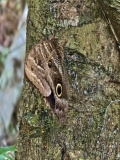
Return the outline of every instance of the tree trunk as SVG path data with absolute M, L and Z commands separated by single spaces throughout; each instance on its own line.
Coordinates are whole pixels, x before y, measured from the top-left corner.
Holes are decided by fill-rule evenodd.
M 25 76 L 23 91 L 21 99 L 19 119 L 19 127 L 20 129 L 18 142 L 16 148 L 16 159 L 19 160 L 23 159 L 26 160 L 42 160 L 47 159 L 62 160 L 69 159 L 73 160 L 84 159 L 109 159 L 111 160 L 119 158 L 119 127 L 120 87 L 120 68 L 119 49 L 116 44 L 116 39 L 107 21 L 103 11 L 106 11 L 106 6 L 99 3 L 99 1 L 85 0 L 56 1 L 50 0 L 52 1 L 32 0 L 28 1 L 29 10 L 27 22 L 27 47 L 26 52 L 28 53 L 31 48 L 32 47 L 39 42 L 53 35 L 54 30 L 60 42 L 61 41 L 68 40 L 64 50 L 66 57 L 66 64 L 68 72 L 70 87 L 70 97 L 66 123 L 64 125 L 59 123 L 56 117 L 52 114 L 50 109 L 45 104 L 42 97 L 34 85 L 31 84 Z

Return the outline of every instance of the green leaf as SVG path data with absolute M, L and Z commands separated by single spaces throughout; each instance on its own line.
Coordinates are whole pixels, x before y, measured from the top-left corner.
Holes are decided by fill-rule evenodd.
M 0 147 L 0 160 L 14 160 L 14 155 L 15 145 L 7 147 Z

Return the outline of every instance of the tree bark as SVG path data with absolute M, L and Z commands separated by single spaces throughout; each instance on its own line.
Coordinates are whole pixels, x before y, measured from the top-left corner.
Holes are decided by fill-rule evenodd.
M 57 160 L 66 158 L 74 160 L 79 159 L 117 159 L 119 156 L 119 124 L 120 116 L 119 118 L 120 94 L 120 68 L 119 49 L 116 44 L 116 40 L 101 10 L 101 6 L 97 0 L 94 4 L 92 0 L 60 1 L 55 1 L 29 0 L 28 3 L 29 10 L 27 24 L 27 46 L 26 53 L 28 53 L 32 46 L 33 46 L 44 39 L 52 36 L 55 31 L 59 41 L 68 40 L 64 50 L 66 57 L 66 63 L 68 72 L 71 91 L 67 116 L 67 122 L 63 125 L 59 124 L 57 118 L 53 116 L 50 109 L 46 107 L 41 95 L 35 87 L 25 77 L 23 90 L 21 99 L 19 119 L 19 129 L 20 129 L 18 142 L 16 148 L 16 159 L 19 160 L 23 159 L 36 160 L 53 159 Z

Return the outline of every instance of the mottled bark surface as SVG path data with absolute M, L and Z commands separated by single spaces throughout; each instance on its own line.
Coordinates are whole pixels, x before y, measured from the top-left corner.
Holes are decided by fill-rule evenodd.
M 46 107 L 42 97 L 34 86 L 25 78 L 23 91 L 21 99 L 20 116 L 19 114 L 20 133 L 16 149 L 16 159 L 19 160 L 23 159 L 36 160 L 53 159 L 58 160 L 67 158 L 72 160 L 83 159 L 111 159 L 109 160 L 118 159 L 120 155 L 119 150 L 119 124 L 120 116 L 119 118 L 120 108 L 120 67 L 119 50 L 116 44 L 116 40 L 113 35 L 101 11 L 101 7 L 99 3 L 94 3 L 88 0 L 68 1 L 52 1 L 32 0 L 28 1 L 29 7 L 27 33 L 27 54 L 30 48 L 45 38 L 50 37 L 56 30 L 56 35 L 60 41 L 68 40 L 65 49 L 66 61 L 70 84 L 71 90 L 68 112 L 67 121 L 64 125 L 59 124 L 57 118 L 53 116 L 50 109 Z

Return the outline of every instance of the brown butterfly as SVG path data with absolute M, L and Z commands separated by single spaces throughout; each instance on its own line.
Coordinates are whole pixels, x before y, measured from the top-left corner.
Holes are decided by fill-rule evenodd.
M 64 61 L 64 57 L 63 46 L 57 43 L 57 39 L 54 37 L 53 37 L 49 40 L 43 41 L 38 44 L 34 47 L 32 48 L 27 57 L 25 63 L 25 72 L 28 78 L 38 89 L 45 99 L 47 104 L 48 104 L 54 113 L 58 118 L 63 123 L 66 118 L 66 113 L 68 106 L 68 98 L 69 86 L 68 79 L 65 68 Z

